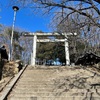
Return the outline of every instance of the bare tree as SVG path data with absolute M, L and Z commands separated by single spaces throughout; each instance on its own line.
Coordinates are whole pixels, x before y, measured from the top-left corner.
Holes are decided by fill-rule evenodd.
M 79 41 L 83 41 L 85 45 L 85 49 L 87 52 L 87 47 L 86 43 L 88 43 L 92 46 L 89 48 L 93 47 L 92 50 L 92 51 L 96 51 L 100 44 L 99 42 L 100 38 L 100 34 L 99 36 L 100 30 L 100 9 L 99 11 L 100 5 L 100 1 L 98 0 L 27 0 L 13 0 L 14 3 L 19 3 L 24 5 L 22 6 L 27 6 L 32 8 L 35 11 L 37 11 L 41 13 L 40 10 L 42 10 L 43 14 L 51 14 L 53 19 L 52 19 L 54 23 L 52 24 L 55 30 L 55 31 L 68 32 L 70 31 L 79 33 L 81 40 Z
M 60 10 L 58 9 L 62 9 L 61 8 L 69 10 L 68 12 L 69 12 L 66 17 L 68 18 L 68 16 L 72 14 L 77 12 L 78 13 L 81 15 L 86 17 L 90 19 L 91 23 L 89 24 L 93 24 L 92 25 L 100 27 L 100 21 L 99 23 L 100 16 L 99 18 L 100 12 L 99 8 L 100 6 L 100 1 L 98 0 L 27 0 L 29 1 L 25 0 L 12 0 L 16 2 L 20 1 L 19 2 L 20 4 L 23 3 L 21 4 L 26 5 L 31 6 L 29 7 L 36 9 L 34 10 L 39 9 L 39 10 L 41 9 L 45 11 L 45 13 L 49 13 L 54 12 L 54 13 L 58 11 Z M 93 12 L 94 10 L 95 14 L 94 16 Z

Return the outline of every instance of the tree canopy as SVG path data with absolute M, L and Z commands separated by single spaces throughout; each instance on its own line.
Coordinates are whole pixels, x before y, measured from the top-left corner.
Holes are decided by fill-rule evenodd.
M 29 1 L 25 0 L 13 0 L 15 4 L 16 3 L 19 1 L 20 5 L 21 3 L 25 6 L 31 7 L 35 12 L 38 8 L 39 10 L 42 9 L 46 14 L 54 12 L 52 13 L 55 13 L 60 11 L 61 10 L 58 10 L 62 8 L 64 13 L 68 13 L 67 14 L 67 15 L 65 14 L 64 19 L 67 18 L 74 13 L 76 13 L 77 11 L 77 13 L 90 19 L 90 24 L 95 25 L 93 26 L 98 26 L 100 29 L 100 20 L 99 22 L 100 18 L 100 1 L 98 0 L 27 0 Z M 67 12 L 66 10 L 67 8 Z

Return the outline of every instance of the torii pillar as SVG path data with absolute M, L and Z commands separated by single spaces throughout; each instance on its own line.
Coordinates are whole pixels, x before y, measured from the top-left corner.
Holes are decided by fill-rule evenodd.
M 67 37 L 66 35 L 65 44 L 65 53 L 66 65 L 70 65 L 70 61 L 69 52 L 69 46 Z
M 33 42 L 33 51 L 31 57 L 31 65 L 35 65 L 36 55 L 36 49 L 37 41 L 37 37 L 38 36 L 34 35 Z

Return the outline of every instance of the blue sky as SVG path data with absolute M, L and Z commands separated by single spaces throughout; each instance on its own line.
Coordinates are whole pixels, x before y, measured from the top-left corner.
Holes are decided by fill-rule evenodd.
M 48 25 L 50 22 L 50 18 L 47 16 L 39 16 L 39 14 L 37 15 L 36 16 L 33 12 L 32 14 L 32 10 L 27 8 L 19 8 L 19 11 L 17 11 L 16 18 L 15 27 L 22 28 L 20 29 L 28 31 L 33 32 L 41 30 L 44 32 L 49 32 L 51 31 L 49 27 L 48 29 Z M 0 24 L 2 24 L 6 26 L 12 26 L 13 20 L 14 12 L 11 5 L 10 7 L 9 4 L 8 5 L 7 0 L 3 0 L 1 1 L 0 2 L 0 9 L 1 7 L 0 15 L 1 19 L 0 17 Z

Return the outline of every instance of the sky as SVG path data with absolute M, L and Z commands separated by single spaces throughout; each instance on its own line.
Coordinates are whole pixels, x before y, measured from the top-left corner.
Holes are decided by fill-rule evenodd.
M 32 10 L 31 10 L 28 8 L 19 8 L 18 12 L 17 10 L 15 25 L 14 23 L 15 27 L 15 28 L 19 28 L 26 31 L 33 32 L 40 31 L 40 30 L 44 32 L 49 32 L 51 31 L 49 27 L 48 26 L 49 22 L 50 24 L 50 18 L 47 16 L 42 16 L 42 17 L 33 13 Z M 8 0 L 1 0 L 0 3 L 0 10 L 1 8 L 0 13 L 0 24 L 2 24 L 6 26 L 12 26 L 13 22 L 14 12 L 11 5 L 10 7 L 7 1 Z

